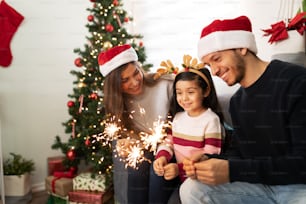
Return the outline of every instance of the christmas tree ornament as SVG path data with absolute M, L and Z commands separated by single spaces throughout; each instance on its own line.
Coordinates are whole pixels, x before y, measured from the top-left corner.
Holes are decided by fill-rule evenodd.
M 74 64 L 78 67 L 82 67 L 83 66 L 82 63 L 82 59 L 80 58 L 76 58 L 74 62 Z
M 86 84 L 84 82 L 80 82 L 79 84 L 78 82 L 78 88 L 82 88 L 86 87 Z
M 118 14 L 115 13 L 117 12 L 113 12 L 114 19 L 116 19 L 119 26 L 121 27 L 122 24 L 121 23 L 120 18 Z
M 105 28 L 107 32 L 111 32 L 115 29 L 114 28 L 111 24 L 107 24 Z
M 74 102 L 70 100 L 70 101 L 67 102 L 67 105 L 69 108 L 74 107 L 75 103 Z
M 89 97 L 89 98 L 93 100 L 97 100 L 98 98 L 98 94 L 96 93 L 91 93 Z
M 127 17 L 125 17 L 124 20 L 124 22 L 127 22 L 125 23 L 129 22 L 129 18 Z
M 74 119 L 71 123 L 72 129 L 72 136 L 71 134 L 72 138 L 75 138 L 75 126 L 76 122 Z
M 92 21 L 94 20 L 94 16 L 92 15 L 88 15 L 87 20 L 91 22 Z
M 85 141 L 85 145 L 88 147 L 91 143 L 89 138 L 88 137 Z
M 76 154 L 74 150 L 75 149 L 71 149 L 67 151 L 66 155 L 68 159 L 72 161 L 75 160 Z
M 118 6 L 119 4 L 118 0 L 113 0 L 113 4 L 114 6 Z
M 84 96 L 85 95 L 80 95 L 78 102 L 79 101 L 80 102 L 79 111 L 77 112 L 81 113 L 83 108 Z
M 13 58 L 10 46 L 11 41 L 13 37 L 19 26 L 24 19 L 24 17 L 13 8 L 9 5 L 3 0 L 0 3 L 0 55 L 0 66 L 7 67 L 11 64 Z
M 107 41 L 103 43 L 103 49 L 106 50 L 107 50 L 113 47 L 112 43 L 108 41 Z

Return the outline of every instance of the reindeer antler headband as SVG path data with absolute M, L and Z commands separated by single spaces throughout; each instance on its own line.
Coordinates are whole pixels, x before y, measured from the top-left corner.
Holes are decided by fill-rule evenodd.
M 162 61 L 160 65 L 162 67 L 158 69 L 157 72 L 154 77 L 156 79 L 165 74 L 177 74 L 181 72 L 192 72 L 198 75 L 206 82 L 208 91 L 210 92 L 211 88 L 210 89 L 210 84 L 208 78 L 200 71 L 198 70 L 204 68 L 204 64 L 202 63 L 198 63 L 198 62 L 197 58 L 193 58 L 189 55 L 184 55 L 183 58 L 183 62 L 182 67 L 183 65 L 183 70 L 180 71 L 178 67 L 175 67 L 171 61 L 170 60 Z

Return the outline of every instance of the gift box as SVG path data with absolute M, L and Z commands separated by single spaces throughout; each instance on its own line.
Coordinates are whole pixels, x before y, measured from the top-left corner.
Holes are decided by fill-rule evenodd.
M 70 204 L 68 200 L 68 196 L 64 197 L 62 197 L 58 195 L 51 193 L 49 193 L 49 196 L 46 204 Z
M 81 190 L 75 190 L 68 193 L 68 197 L 69 201 L 70 204 L 103 204 L 107 202 L 112 198 L 113 198 L 113 188 L 108 188 L 110 189 L 105 192 L 97 192 Z
M 47 192 L 58 195 L 62 197 L 64 197 L 68 195 L 68 192 L 73 190 L 73 182 L 72 178 L 65 178 L 63 177 L 61 178 L 53 176 L 48 176 L 45 180 L 45 185 Z
M 106 190 L 105 181 L 105 177 L 106 176 L 97 174 L 93 175 L 95 177 L 92 177 L 92 173 L 88 172 L 84 172 L 86 173 L 81 173 L 77 176 L 73 178 L 73 190 L 79 190 L 96 191 L 103 192 Z
M 53 175 L 54 172 L 57 171 L 64 171 L 65 169 L 64 164 L 63 166 L 63 161 L 65 157 L 63 156 L 56 156 L 54 157 L 49 157 L 47 158 L 48 170 L 48 176 Z

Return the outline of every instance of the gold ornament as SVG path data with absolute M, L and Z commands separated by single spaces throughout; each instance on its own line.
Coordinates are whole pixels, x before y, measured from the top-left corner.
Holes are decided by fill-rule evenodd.
M 113 47 L 112 43 L 108 41 L 107 41 L 103 43 L 103 49 L 106 50 L 107 50 Z
M 82 82 L 81 82 L 77 84 L 79 85 L 78 86 L 79 88 L 86 87 L 86 84 Z

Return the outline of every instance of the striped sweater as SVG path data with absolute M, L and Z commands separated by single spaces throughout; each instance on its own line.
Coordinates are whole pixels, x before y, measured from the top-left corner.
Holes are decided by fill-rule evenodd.
M 180 112 L 176 114 L 173 120 L 172 127 L 172 134 L 169 134 L 167 138 L 164 143 L 159 145 L 157 152 L 156 159 L 162 156 L 166 156 L 168 163 L 174 154 L 178 164 L 180 177 L 182 181 L 186 178 L 182 163 L 184 158 L 188 158 L 192 155 L 196 153 L 220 154 L 221 150 L 222 134 L 222 126 L 220 122 L 219 117 L 209 108 L 204 112 L 200 115 L 195 117 L 191 117 L 185 112 Z

